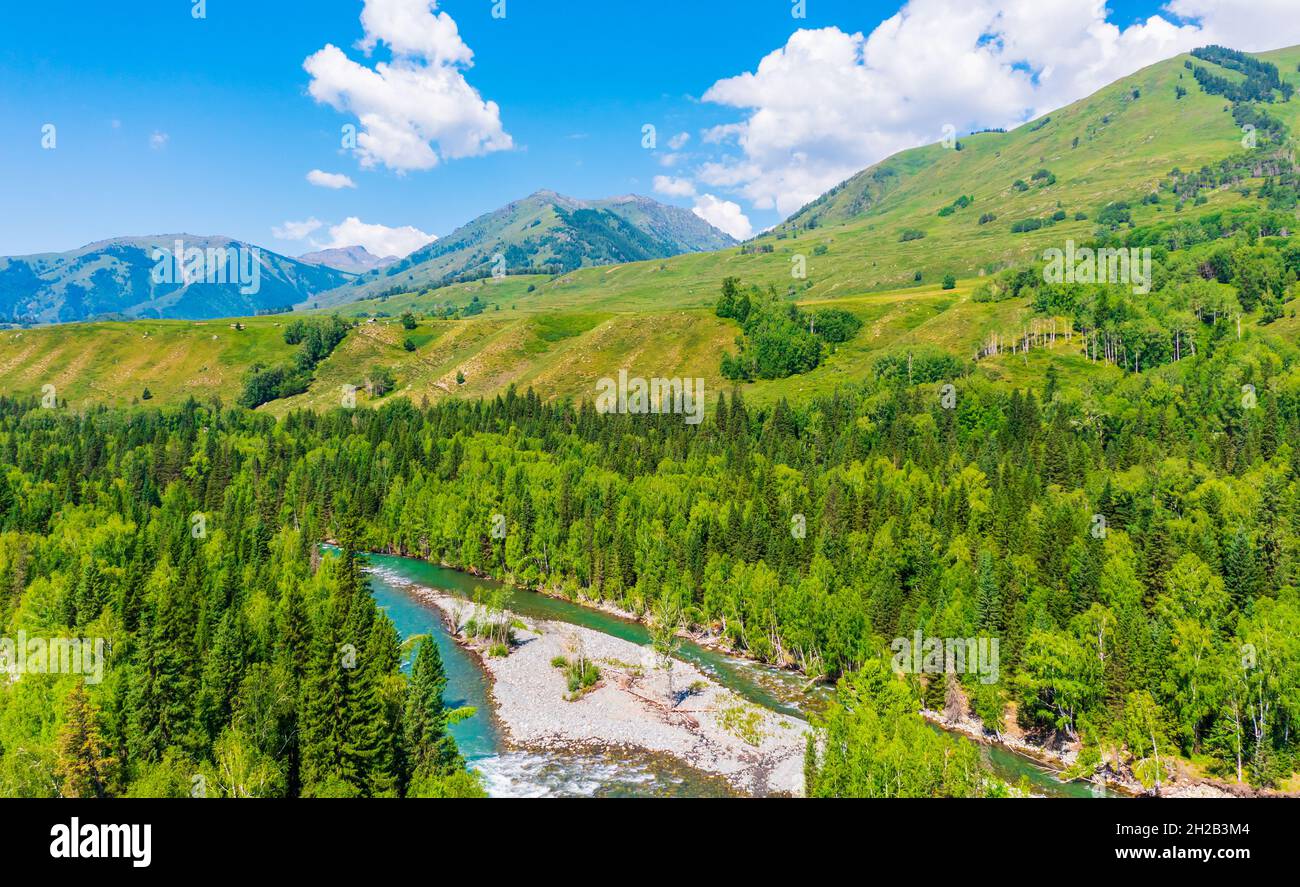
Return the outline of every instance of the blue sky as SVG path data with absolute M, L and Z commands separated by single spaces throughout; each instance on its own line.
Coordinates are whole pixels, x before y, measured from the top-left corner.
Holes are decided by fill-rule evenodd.
M 153 0 L 124 4 L 50 1 L 9 5 L 0 41 L 0 255 L 63 250 L 115 235 L 178 232 L 227 234 L 293 255 L 332 241 L 331 227 L 351 217 L 369 225 L 443 235 L 475 216 L 543 187 L 584 198 L 635 192 L 693 208 L 715 223 L 756 231 L 773 224 L 809 195 L 902 146 L 938 140 L 944 120 L 964 129 L 1019 122 L 1161 57 L 1220 36 L 1245 49 L 1287 42 L 1276 34 L 1241 30 L 1239 0 L 1174 0 L 1182 16 L 1151 2 L 1116 0 L 1106 10 L 1089 0 L 915 0 L 906 6 L 897 31 L 872 32 L 901 9 L 898 2 L 806 0 L 806 18 L 795 19 L 792 0 L 664 0 L 636 3 L 601 0 L 506 0 L 505 19 L 492 17 L 493 1 L 368 0 L 375 16 L 369 56 L 358 44 L 366 36 L 360 0 L 289 3 L 206 0 L 206 18 L 194 19 L 190 0 Z M 442 121 L 423 149 L 440 159 L 431 169 L 402 162 L 392 140 L 366 158 L 340 147 L 340 128 L 365 110 L 357 92 L 333 105 L 310 95 L 305 60 L 332 44 L 346 60 L 329 86 L 344 92 L 374 81 L 375 64 L 392 61 L 394 40 L 423 41 L 421 35 L 390 21 L 399 13 L 425 23 L 449 15 L 455 31 L 430 38 L 428 52 L 397 48 L 416 78 L 439 75 L 468 88 L 476 114 L 499 121 L 499 132 L 456 152 L 456 120 Z M 328 189 L 306 181 L 311 169 L 348 177 L 355 187 Z M 408 124 L 405 111 L 379 96 L 385 131 Z M 432 58 L 446 46 L 468 47 L 473 66 Z M 762 77 L 737 79 L 774 52 L 785 60 Z M 289 222 L 319 222 L 305 237 L 291 241 Z M 657 127 L 657 150 L 642 146 L 643 125 Z M 56 126 L 53 150 L 42 147 L 43 125 Z M 680 132 L 690 137 L 678 151 L 667 145 Z M 1098 24 L 1116 26 L 1110 38 L 1095 36 Z M 367 235 L 383 245 L 384 228 Z M 1046 8 L 1064 3 L 1069 16 Z

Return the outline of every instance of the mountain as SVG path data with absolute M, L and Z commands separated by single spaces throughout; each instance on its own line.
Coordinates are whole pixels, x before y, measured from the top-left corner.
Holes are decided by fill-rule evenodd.
M 357 245 L 347 247 L 327 249 L 304 254 L 298 257 L 298 261 L 310 264 L 321 265 L 351 274 L 360 274 L 390 265 L 400 260 L 398 256 L 378 257 L 369 252 L 364 246 Z
M 506 273 L 565 273 L 584 267 L 666 258 L 684 253 L 718 250 L 736 244 L 733 239 L 685 209 L 635 195 L 586 201 L 543 190 L 482 216 L 388 267 L 369 272 L 353 283 L 309 301 L 310 307 L 329 307 L 390 292 L 435 288 L 454 281 L 490 276 L 497 267 Z
M 333 289 L 353 277 L 331 268 L 305 263 L 228 237 L 176 234 L 117 238 L 96 242 L 69 252 L 0 257 L 0 321 L 19 323 L 69 322 L 105 317 L 202 319 L 282 311 L 320 291 Z
M 778 293 L 810 312 L 835 307 L 862 320 L 862 329 L 808 373 L 740 384 L 747 404 L 805 400 L 872 377 L 882 356 L 932 348 L 970 362 L 992 337 L 1011 341 L 1036 324 L 1051 323 L 1028 297 L 989 300 L 981 285 L 1007 267 L 1041 271 L 1044 250 L 1107 235 L 1170 248 L 1179 266 L 1201 267 L 1205 257 L 1180 248 L 1188 234 L 1281 207 L 1293 215 L 1300 167 L 1263 147 L 1242 167 L 1243 136 L 1232 100 L 1205 90 L 1188 64 L 1229 80 L 1234 72 L 1208 60 L 1182 55 L 1143 69 L 1082 100 L 1009 131 L 961 136 L 961 150 L 936 144 L 903 151 L 852 177 L 769 232 L 741 245 L 622 264 L 589 264 L 561 275 L 533 274 L 476 278 L 487 270 L 469 260 L 506 240 L 546 259 L 586 228 L 560 224 L 592 205 L 543 192 L 486 216 L 390 268 L 350 281 L 342 274 L 319 311 L 364 319 L 317 369 L 308 391 L 261 408 L 277 415 L 298 407 L 335 407 L 340 386 L 357 384 L 378 366 L 390 369 L 398 382 L 392 398 L 491 397 L 513 385 L 550 397 L 593 398 L 596 381 L 625 369 L 644 376 L 705 378 L 710 400 L 734 385 L 719 372 L 722 353 L 737 350 L 738 323 L 715 315 L 721 283 L 728 276 Z M 37 394 L 48 381 L 74 404 L 129 401 L 147 386 L 157 402 L 211 394 L 233 403 L 249 365 L 288 361 L 294 349 L 283 341 L 283 318 L 265 316 L 236 330 L 171 321 L 68 325 L 0 333 L 0 382 L 10 391 Z M 1027 384 L 1051 363 L 1066 377 L 1105 387 L 1121 372 L 1077 351 L 1079 336 L 1055 351 L 982 357 L 975 365 L 980 379 Z M 1258 310 L 1243 315 L 1242 336 L 1300 339 L 1300 319 L 1288 315 L 1264 324 Z M 1256 55 L 1276 65 L 1283 80 L 1300 87 L 1300 47 Z M 1300 133 L 1300 99 L 1277 98 L 1260 109 Z M 643 205 L 632 198 L 589 211 L 610 224 L 614 206 L 635 220 Z M 437 279 L 455 268 L 467 278 L 438 288 L 408 278 Z M 1127 219 L 1106 224 L 1101 211 L 1120 204 Z M 409 331 L 396 319 L 409 310 L 418 326 Z M 1160 301 L 1159 284 L 1136 307 Z M 808 276 L 791 278 L 802 255 Z M 586 248 L 611 243 L 588 236 Z M 679 210 L 671 219 L 692 225 Z
M 831 254 L 850 242 L 871 259 L 869 272 L 847 281 L 833 261 L 817 263 L 815 293 L 852 285 L 878 289 L 906 286 L 919 271 L 926 282 L 945 272 L 980 276 L 1035 256 L 1068 238 L 1082 243 L 1095 235 L 1099 213 L 1111 203 L 1129 203 L 1136 223 L 1170 223 L 1242 203 L 1238 190 L 1222 184 L 1195 192 L 1202 200 L 1180 198 L 1171 188 L 1191 172 L 1219 164 L 1242 152 L 1245 135 L 1237 106 L 1222 94 L 1207 92 L 1198 79 L 1197 70 L 1232 81 L 1243 77 L 1234 69 L 1224 68 L 1199 50 L 1150 65 L 1079 100 L 1006 132 L 993 130 L 962 136 L 952 146 L 937 143 L 899 152 L 849 178 L 804 207 L 774 229 L 766 242 L 780 244 L 807 237 L 826 242 Z M 1254 107 L 1295 130 L 1300 126 L 1300 102 L 1281 94 Z M 1300 49 L 1288 48 L 1254 55 L 1278 67 L 1282 82 L 1296 87 Z M 1266 178 L 1271 160 L 1245 178 Z

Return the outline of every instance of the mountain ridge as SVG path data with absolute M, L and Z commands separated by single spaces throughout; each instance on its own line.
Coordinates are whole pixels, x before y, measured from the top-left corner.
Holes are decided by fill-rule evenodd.
M 722 281 L 730 277 L 810 311 L 838 309 L 862 320 L 861 333 L 833 348 L 823 363 L 805 374 L 736 385 L 753 403 L 808 399 L 870 376 L 883 356 L 935 348 L 972 362 L 991 339 L 1012 339 L 1041 319 L 1031 299 L 980 297 L 982 285 L 1008 268 L 1032 270 L 1046 248 L 1107 237 L 1141 236 L 1156 246 L 1202 220 L 1231 219 L 1269 209 L 1282 178 L 1273 172 L 1220 173 L 1220 166 L 1243 152 L 1231 101 L 1204 91 L 1179 55 L 1113 83 L 1091 96 L 1009 132 L 962 136 L 960 151 L 934 144 L 904 151 L 876 165 L 897 170 L 897 182 L 841 219 L 825 216 L 815 225 L 800 217 L 737 246 L 657 260 L 581 267 L 569 272 L 468 279 L 431 289 L 416 285 L 392 294 L 402 275 L 362 277 L 374 295 L 319 308 L 360 324 L 319 368 L 309 391 L 262 406 L 269 413 L 336 406 L 339 386 L 360 384 L 378 365 L 398 380 L 390 398 L 425 399 L 492 397 L 514 385 L 548 397 L 591 398 L 596 380 L 625 367 L 645 375 L 705 378 L 711 396 L 734 385 L 719 373 L 722 354 L 736 348 L 738 324 L 715 314 Z M 7 332 L 0 340 L 0 373 L 11 390 L 32 393 L 49 381 L 75 403 L 121 402 L 147 386 L 158 401 L 208 393 L 233 403 L 247 367 L 287 360 L 281 317 L 252 318 L 238 332 L 174 321 L 69 325 Z M 1118 371 L 1063 352 L 1012 358 L 996 355 L 978 361 L 978 375 L 991 380 L 1022 380 L 1051 360 L 1067 372 L 1114 379 Z M 576 209 L 543 191 L 513 203 L 518 228 Z M 1300 46 L 1258 55 L 1276 63 L 1284 80 L 1300 86 Z M 1247 315 L 1244 335 L 1299 335 L 1298 321 L 1288 316 L 1263 327 Z M 1266 105 L 1268 113 L 1300 132 L 1300 99 Z M 1187 191 L 1186 177 L 1209 169 L 1208 185 Z M 171 356 L 182 353 L 193 376 L 177 376 Z M 1100 210 L 1123 202 L 1127 208 L 1114 219 L 1100 217 Z M 397 319 L 409 312 L 417 323 L 413 330 Z M 844 188 L 827 193 L 854 203 Z
M 296 258 L 301 262 L 329 267 L 347 273 L 359 274 L 390 265 L 400 260 L 400 256 L 392 255 L 384 257 L 377 256 L 361 245 L 354 245 L 345 247 L 328 248 L 301 254 Z
M 313 292 L 333 288 L 353 278 L 350 274 L 300 261 L 226 235 L 179 234 L 127 235 L 98 240 L 74 250 L 0 257 L 0 321 L 25 324 L 82 321 L 101 317 L 203 319 L 284 311 Z M 176 262 L 178 243 L 183 256 L 184 268 Z M 190 253 L 191 249 L 203 252 L 201 258 Z
M 301 307 L 334 307 L 360 299 L 414 289 L 432 289 L 452 282 L 501 274 L 538 273 L 561 274 L 584 267 L 666 258 L 689 252 L 707 252 L 735 245 L 736 241 L 688 210 L 635 194 L 592 200 L 575 198 L 547 189 L 542 189 L 483 214 L 384 269 L 368 272 L 356 281 L 308 302 Z

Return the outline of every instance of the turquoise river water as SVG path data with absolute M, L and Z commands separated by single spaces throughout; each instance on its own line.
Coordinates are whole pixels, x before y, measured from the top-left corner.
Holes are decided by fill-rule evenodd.
M 448 678 L 446 701 L 449 706 L 476 706 L 478 714 L 452 727 L 461 752 L 484 776 L 491 796 L 726 796 L 733 793 L 724 780 L 697 772 L 667 757 L 626 752 L 594 751 L 535 751 L 511 747 L 494 715 L 486 676 L 474 655 L 453 642 L 436 610 L 408 590 L 413 584 L 472 599 L 478 590 L 499 589 L 501 584 L 416 559 L 376 554 L 370 556 L 373 595 L 403 638 L 429 633 L 438 643 Z M 804 693 L 802 678 L 795 674 L 767 667 L 685 641 L 679 655 L 751 702 L 795 716 L 817 701 Z M 523 617 L 575 624 L 642 645 L 650 641 L 645 626 L 618 616 L 528 590 L 511 589 L 506 606 Z M 981 751 L 995 773 L 1014 784 L 1027 776 L 1037 793 L 1054 796 L 1089 797 L 1101 794 L 1088 785 L 1061 782 L 1033 762 L 1003 748 L 981 745 Z

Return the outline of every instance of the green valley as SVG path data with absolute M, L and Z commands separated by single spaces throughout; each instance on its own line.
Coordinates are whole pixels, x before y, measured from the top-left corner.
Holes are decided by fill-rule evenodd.
M 10 323 L 0 336 L 0 632 L 110 639 L 101 681 L 56 672 L 25 674 L 0 686 L 0 796 L 182 796 L 195 773 L 220 796 L 451 797 L 547 792 L 1007 798 L 1045 794 L 1292 795 L 1300 791 L 1300 395 L 1300 47 L 1250 54 L 1211 45 L 1154 64 L 1011 130 L 962 134 L 886 157 L 743 243 L 692 211 L 635 196 L 583 202 L 545 190 L 484 215 L 388 265 L 363 247 L 319 250 L 359 275 L 288 259 L 275 266 L 294 307 L 250 305 L 251 317 L 154 318 L 146 312 L 71 323 Z M 689 422 L 693 381 L 703 382 L 707 415 Z M 526 757 L 529 777 L 511 782 L 510 755 Z M 21 319 L 59 319 L 62 302 Z

